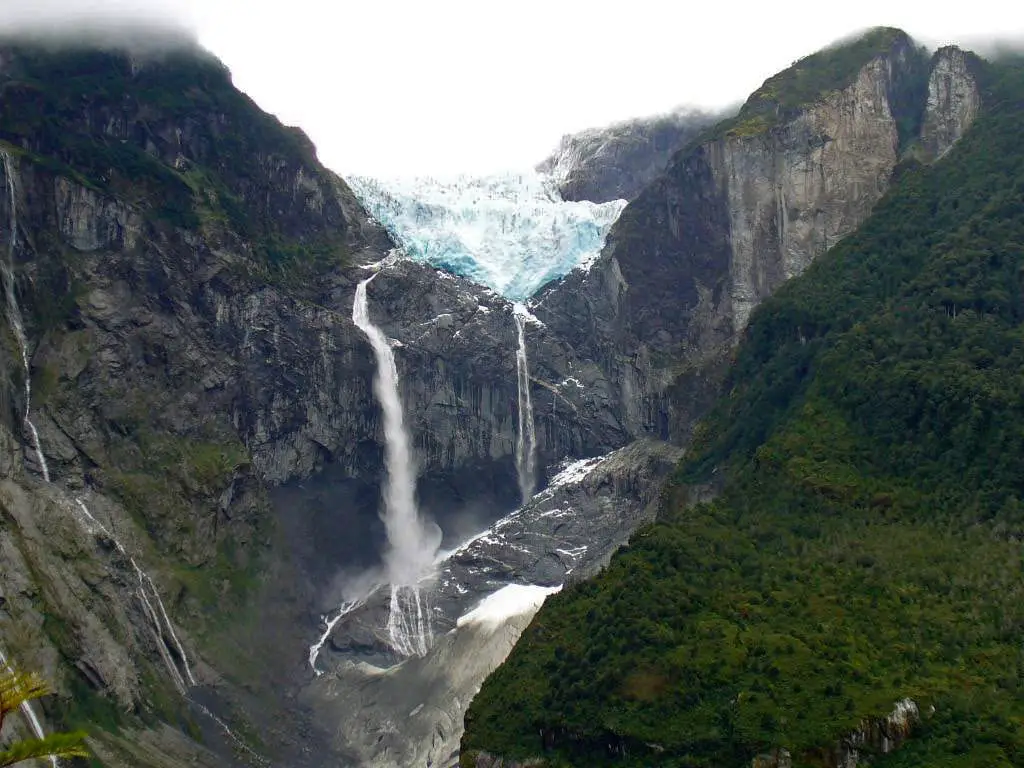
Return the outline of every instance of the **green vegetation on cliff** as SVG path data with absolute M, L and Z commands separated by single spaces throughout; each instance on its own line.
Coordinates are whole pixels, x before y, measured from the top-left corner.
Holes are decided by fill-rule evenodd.
M 334 181 L 320 178 L 314 146 L 300 130 L 286 127 L 233 86 L 228 69 L 201 49 L 188 47 L 144 56 L 74 47 L 60 50 L 0 40 L 5 60 L 0 70 L 0 139 L 44 168 L 140 209 L 154 226 L 168 225 L 201 231 L 210 241 L 239 237 L 252 249 L 253 266 L 264 277 L 308 277 L 311 271 L 339 264 L 346 257 L 345 220 L 335 201 L 321 198 Z M 304 216 L 306 206 L 322 209 L 324 227 L 310 228 Z
M 726 396 L 698 431 L 692 451 L 663 494 L 663 521 L 639 532 L 602 575 L 549 599 L 505 664 L 486 682 L 469 711 L 462 752 L 467 765 L 478 750 L 516 757 L 544 757 L 552 765 L 748 766 L 753 757 L 777 746 L 792 750 L 795 766 L 830 766 L 832 746 L 867 719 L 885 716 L 897 700 L 910 696 L 921 705 L 924 719 L 905 748 L 874 761 L 879 767 L 1024 765 L 1024 570 L 1020 542 L 1024 534 L 1024 150 L 1019 129 L 1024 112 L 1024 63 L 1008 61 L 982 69 L 985 109 L 970 132 L 940 163 L 908 172 L 863 226 L 755 312 L 737 357 Z M 688 488 L 710 481 L 725 488 L 713 503 L 687 508 Z
M 876 57 L 887 56 L 902 59 L 902 65 L 895 73 L 890 98 L 895 107 L 901 140 L 917 134 L 928 74 L 928 58 L 924 50 L 917 47 L 905 32 L 894 28 L 880 27 L 872 29 L 857 37 L 828 47 L 803 58 L 767 80 L 745 102 L 737 115 L 717 125 L 698 141 L 704 141 L 710 136 L 742 137 L 759 134 L 792 118 L 809 105 L 853 84 L 861 70 Z

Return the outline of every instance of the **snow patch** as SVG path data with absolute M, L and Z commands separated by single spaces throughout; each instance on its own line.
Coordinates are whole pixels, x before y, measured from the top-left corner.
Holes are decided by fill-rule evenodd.
M 573 559 L 574 560 L 581 558 L 588 551 L 588 547 L 585 545 L 569 549 L 555 549 L 554 551 L 557 553 Z
M 457 626 L 461 627 L 470 624 L 481 625 L 493 631 L 502 625 L 510 618 L 538 610 L 547 597 L 561 590 L 561 586 L 555 587 L 544 587 L 532 585 L 509 584 L 483 599 L 477 606 L 457 620 Z
M 568 464 L 557 474 L 551 480 L 546 490 L 549 490 L 563 486 L 580 482 L 592 471 L 599 465 L 606 460 L 609 456 L 601 456 L 599 457 L 578 460 Z

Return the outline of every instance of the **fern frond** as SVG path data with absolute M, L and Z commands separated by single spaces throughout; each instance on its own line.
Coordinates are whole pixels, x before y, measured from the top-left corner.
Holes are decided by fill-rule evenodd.
M 90 753 L 85 743 L 86 734 L 83 730 L 69 733 L 56 733 L 49 735 L 42 739 L 28 739 L 16 742 L 10 745 L 0 753 L 0 768 L 17 764 L 29 760 L 46 758 L 52 756 L 60 758 L 83 757 L 89 757 Z
M 5 714 L 13 711 L 24 703 L 48 694 L 50 690 L 47 684 L 40 675 L 33 672 L 26 672 L 11 668 L 0 670 L 0 713 Z

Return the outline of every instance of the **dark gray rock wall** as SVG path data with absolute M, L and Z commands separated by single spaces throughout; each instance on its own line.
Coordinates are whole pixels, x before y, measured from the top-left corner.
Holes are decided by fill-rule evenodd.
M 557 149 L 537 167 L 538 171 L 549 174 L 555 179 L 563 198 L 567 200 L 602 202 L 623 199 L 632 200 L 667 168 L 673 155 L 705 129 L 726 115 L 693 109 L 682 109 L 663 115 L 625 121 L 602 128 L 591 129 L 563 136 Z

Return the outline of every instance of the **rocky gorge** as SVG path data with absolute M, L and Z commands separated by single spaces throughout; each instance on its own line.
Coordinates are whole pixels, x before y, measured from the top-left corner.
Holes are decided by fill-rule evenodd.
M 22 316 L 24 343 L 12 324 L 3 334 L 0 436 L 0 634 L 6 655 L 45 674 L 58 691 L 41 710 L 48 727 L 83 725 L 101 765 L 449 765 L 458 759 L 464 711 L 485 677 L 503 660 L 543 599 L 538 594 L 488 618 L 472 612 L 509 588 L 552 590 L 595 573 L 640 524 L 655 519 L 659 487 L 714 400 L 753 308 L 861 224 L 904 165 L 938 159 L 968 130 L 981 101 L 969 53 L 945 47 L 929 58 L 904 34 L 884 29 L 858 44 L 850 76 L 790 102 L 801 65 L 766 82 L 735 117 L 673 135 L 639 133 L 645 151 L 609 163 L 597 152 L 584 170 L 626 179 L 613 194 L 630 198 L 594 265 L 547 284 L 530 302 L 522 329 L 535 434 L 539 492 L 521 500 L 516 445 L 522 431 L 514 304 L 491 289 L 405 257 L 345 181 L 320 165 L 306 136 L 277 122 L 235 89 L 224 66 L 191 44 L 152 56 L 90 48 L 52 51 L 13 41 L 0 45 L 0 148 L 7 159 L 0 199 L 7 313 Z M 417 465 L 419 509 L 445 533 L 430 596 L 435 645 L 423 657 L 397 659 L 382 630 L 387 610 L 377 578 L 386 535 L 378 515 L 385 437 L 373 386 L 374 351 L 351 317 L 356 290 L 371 264 L 381 271 L 367 289 L 369 315 L 394 346 L 400 392 Z M 575 193 L 599 203 L 607 179 Z M 662 172 L 649 169 L 670 143 L 675 151 Z

